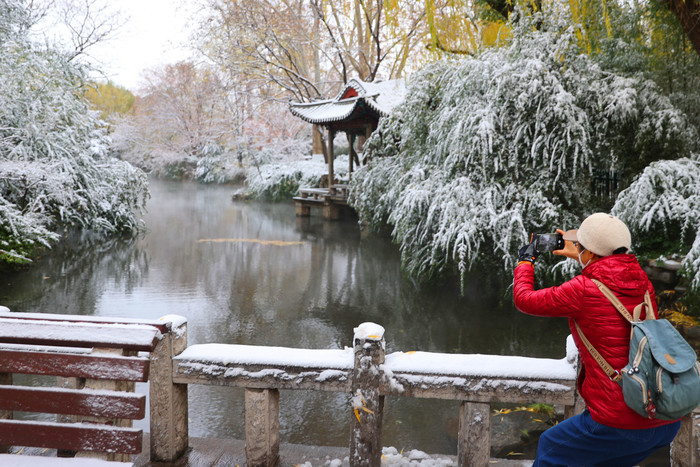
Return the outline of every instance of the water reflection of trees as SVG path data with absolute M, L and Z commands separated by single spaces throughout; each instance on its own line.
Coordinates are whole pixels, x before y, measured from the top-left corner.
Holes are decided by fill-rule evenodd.
M 121 284 L 125 291 L 129 291 L 142 282 L 142 278 L 148 274 L 148 255 L 136 246 L 140 238 L 131 236 L 106 238 L 89 232 L 75 232 L 65 233 L 64 239 L 52 249 L 48 251 L 31 266 L 19 271 L 6 271 L 0 278 L 3 288 L 0 297 L 2 304 L 17 312 L 41 312 L 89 315 L 93 313 L 106 285 L 116 283 Z
M 268 344 L 318 348 L 351 346 L 352 329 L 364 320 L 378 322 L 386 328 L 389 348 L 399 350 L 416 349 L 444 352 L 466 352 L 558 356 L 563 356 L 566 328 L 560 320 L 540 320 L 522 315 L 510 307 L 510 298 L 495 290 L 485 290 L 477 280 L 468 284 L 464 296 L 451 287 L 418 288 L 402 273 L 398 251 L 384 239 L 361 239 L 354 222 L 327 223 L 313 218 L 306 224 L 296 225 L 297 236 L 309 244 L 280 247 L 241 243 L 201 245 L 205 257 L 199 264 L 207 266 L 197 275 L 204 276 L 208 297 L 217 297 L 220 323 L 206 340 L 254 344 Z M 289 223 L 296 220 L 280 209 L 240 213 L 247 225 L 257 225 L 256 234 L 281 238 L 290 231 Z M 276 206 L 291 211 L 291 205 Z

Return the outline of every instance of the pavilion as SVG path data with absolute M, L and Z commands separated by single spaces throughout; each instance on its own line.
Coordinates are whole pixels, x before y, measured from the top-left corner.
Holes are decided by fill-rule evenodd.
M 358 137 L 365 139 L 376 129 L 380 118 L 389 115 L 395 106 L 404 100 L 405 94 L 405 83 L 403 79 L 374 82 L 369 83 L 353 78 L 347 82 L 340 93 L 335 98 L 307 103 L 290 103 L 291 113 L 307 122 L 326 128 L 327 133 L 326 148 L 326 156 L 328 167 L 328 188 L 300 188 L 300 195 L 294 198 L 298 216 L 310 216 L 310 206 L 324 207 L 324 217 L 328 219 L 338 219 L 340 206 L 347 205 L 347 185 L 336 183 L 334 172 L 334 152 L 333 141 L 337 132 L 346 132 L 350 148 L 348 172 L 351 176 L 355 166 L 362 164 L 355 148 L 355 142 Z

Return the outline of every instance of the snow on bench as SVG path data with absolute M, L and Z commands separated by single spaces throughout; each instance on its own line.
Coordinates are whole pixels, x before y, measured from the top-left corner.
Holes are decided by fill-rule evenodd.
M 152 353 L 173 324 L 165 321 L 127 320 L 34 313 L 12 313 L 0 306 L 0 443 L 6 453 L 11 445 L 55 449 L 65 452 L 91 452 L 104 453 L 104 460 L 128 460 L 130 455 L 142 452 L 142 430 L 131 428 L 133 420 L 143 419 L 146 414 L 146 395 L 134 393 L 134 382 L 148 382 L 152 361 L 143 352 Z M 13 384 L 13 374 L 24 374 L 57 377 L 53 379 L 42 378 L 43 384 L 56 383 L 52 386 L 33 387 Z M 51 414 L 51 421 L 13 420 L 13 412 L 25 412 Z

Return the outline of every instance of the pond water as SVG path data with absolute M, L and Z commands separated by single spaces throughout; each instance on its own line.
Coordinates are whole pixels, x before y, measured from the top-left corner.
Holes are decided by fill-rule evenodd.
M 565 321 L 525 316 L 513 308 L 511 293 L 488 289 L 493 271 L 474 271 L 467 279 L 462 295 L 456 284 L 419 286 L 402 273 L 398 247 L 385 238 L 362 238 L 355 220 L 324 221 L 316 211 L 311 218 L 296 218 L 293 204 L 232 201 L 233 187 L 151 181 L 151 195 L 145 220 L 148 232 L 136 238 L 102 241 L 85 234 L 70 236 L 28 269 L 0 277 L 0 302 L 14 311 L 147 318 L 176 314 L 188 318 L 188 343 L 226 343 L 327 349 L 352 346 L 353 328 L 368 320 L 385 327 L 387 352 L 416 350 L 455 353 L 478 353 L 563 358 L 568 331 Z M 348 447 L 352 414 L 349 395 L 304 391 L 281 391 L 280 416 L 282 442 Z M 459 402 L 388 398 L 385 404 L 383 445 L 448 454 L 456 454 L 455 428 Z M 190 436 L 244 438 L 244 390 L 232 388 L 190 386 Z M 148 393 L 146 385 L 139 385 L 136 391 Z

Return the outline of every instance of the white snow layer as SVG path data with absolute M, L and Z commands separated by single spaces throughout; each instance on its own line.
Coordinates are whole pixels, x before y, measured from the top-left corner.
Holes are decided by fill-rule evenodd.
M 239 364 L 258 364 L 278 366 L 298 366 L 312 368 L 337 369 L 352 369 L 354 356 L 352 348 L 323 350 L 260 346 L 225 344 L 199 344 L 190 346 L 178 356 L 174 360 L 193 360 L 224 365 Z
M 116 462 L 87 458 L 63 458 L 25 455 L 7 454 L 0 454 L 0 465 L 4 466 L 21 467 L 128 467 L 132 467 L 134 463 Z
M 383 339 L 385 330 L 383 327 L 377 324 L 369 322 L 364 322 L 354 329 L 354 339 L 369 340 L 379 340 Z
M 395 352 L 387 355 L 383 366 L 384 370 L 393 373 L 418 373 L 451 376 L 465 376 L 469 375 L 502 378 L 550 379 L 573 380 L 577 376 L 574 364 L 576 360 L 575 345 L 567 346 L 567 357 L 560 359 L 474 354 L 453 354 L 422 352 Z M 352 348 L 338 349 L 304 349 L 226 344 L 199 344 L 188 347 L 176 360 L 186 360 L 225 365 L 247 365 L 286 366 L 343 370 L 353 369 L 354 352 Z
M 172 324 L 173 328 L 178 327 L 182 325 L 187 322 L 186 318 L 182 316 L 174 314 L 163 315 L 158 321 L 169 322 Z
M 0 334 L 8 336 L 20 336 L 24 338 L 45 339 L 52 339 L 60 341 L 78 341 L 86 339 L 85 333 L 88 328 L 90 332 L 89 339 L 96 342 L 107 342 L 117 345 L 123 345 L 135 343 L 147 345 L 159 334 L 154 327 L 137 324 L 117 324 L 81 322 L 77 323 L 63 322 L 51 320 L 20 320 L 12 318 L 6 319 L 0 317 L 1 329 Z
M 416 351 L 418 352 L 396 352 L 386 356 L 385 366 L 394 373 L 412 373 L 435 374 L 447 376 L 460 376 L 469 375 L 504 378 L 553 379 L 571 380 L 575 378 L 575 368 L 565 359 L 553 359 L 477 354 L 453 354 L 435 353 Z

